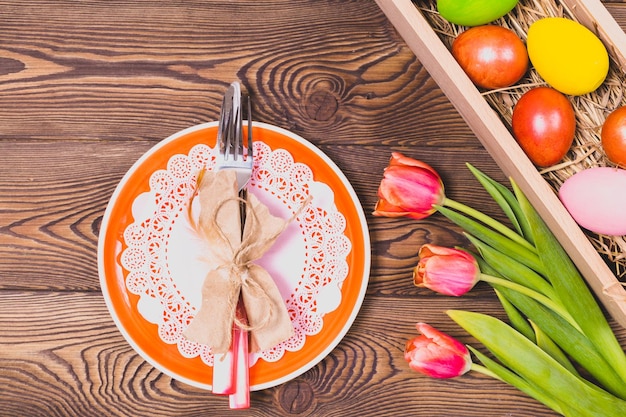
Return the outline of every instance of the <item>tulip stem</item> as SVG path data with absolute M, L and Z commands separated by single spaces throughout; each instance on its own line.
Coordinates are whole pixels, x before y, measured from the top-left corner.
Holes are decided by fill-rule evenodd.
M 474 218 L 491 227 L 505 236 L 525 247 L 535 253 L 536 248 L 524 238 L 510 228 L 500 222 L 469 206 L 446 197 L 442 205 L 456 210 Z
M 498 375 L 486 367 L 482 365 L 472 362 L 470 370 L 473 371 L 477 372 L 490 377 L 505 382 Z
M 554 312 L 558 314 L 580 332 L 583 333 L 581 328 L 568 311 L 551 299 L 540 293 L 529 288 L 506 279 L 493 276 L 482 273 L 480 275 L 480 280 L 493 284 L 502 286 L 518 292 L 527 296 L 533 299 L 554 311 Z

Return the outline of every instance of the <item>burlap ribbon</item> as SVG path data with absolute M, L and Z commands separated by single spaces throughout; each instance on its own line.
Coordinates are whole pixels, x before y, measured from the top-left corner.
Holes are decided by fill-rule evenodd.
M 183 334 L 190 340 L 210 346 L 214 353 L 226 353 L 231 345 L 233 324 L 236 320 L 235 312 L 240 293 L 246 311 L 251 338 L 250 351 L 269 349 L 293 336 L 293 327 L 283 299 L 273 279 L 265 269 L 255 263 L 272 245 L 289 222 L 275 216 L 250 192 L 246 204 L 246 218 L 243 235 L 241 234 L 238 193 L 235 172 L 226 170 L 212 172 L 206 171 L 199 177 L 198 192 L 200 207 L 199 220 L 194 226 L 207 245 L 207 259 L 211 268 L 205 277 L 202 289 L 202 303 L 197 313 Z

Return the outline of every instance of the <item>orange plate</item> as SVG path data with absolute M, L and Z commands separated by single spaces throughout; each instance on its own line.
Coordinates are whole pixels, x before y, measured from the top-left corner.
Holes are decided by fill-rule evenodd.
M 176 379 L 197 387 L 211 389 L 212 368 L 198 356 L 190 358 L 182 355 L 175 343 L 165 343 L 158 333 L 158 327 L 144 318 L 137 308 L 139 296 L 128 290 L 126 283 L 128 272 L 122 265 L 121 258 L 125 247 L 124 232 L 133 221 L 132 204 L 138 196 L 150 190 L 149 178 L 156 171 L 166 169 L 169 160 L 175 155 L 186 155 L 197 145 L 214 143 L 217 132 L 217 122 L 192 127 L 177 133 L 162 141 L 147 152 L 134 164 L 121 181 L 112 196 L 105 213 L 99 238 L 98 261 L 101 286 L 108 308 L 117 326 L 128 342 L 144 359 L 161 371 Z M 363 210 L 353 189 L 343 174 L 329 158 L 306 140 L 283 129 L 263 123 L 253 123 L 255 141 L 265 143 L 271 150 L 284 149 L 291 154 L 295 163 L 305 164 L 313 170 L 314 181 L 327 185 L 334 192 L 334 205 L 345 218 L 346 223 L 344 234 L 350 242 L 351 248 L 345 260 L 348 267 L 347 276 L 341 285 L 341 300 L 338 307 L 323 316 L 323 325 L 317 334 L 307 335 L 303 346 L 297 350 L 288 350 L 275 362 L 260 359 L 250 368 L 251 389 L 258 390 L 278 385 L 298 376 L 314 366 L 330 353 L 346 334 L 357 315 L 365 295 L 369 275 L 371 254 L 368 230 Z

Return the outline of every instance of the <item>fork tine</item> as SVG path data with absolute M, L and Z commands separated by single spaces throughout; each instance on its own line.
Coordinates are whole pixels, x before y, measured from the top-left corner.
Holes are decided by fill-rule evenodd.
M 219 153 L 223 155 L 225 153 L 226 147 L 226 141 L 228 136 L 226 131 L 222 129 L 218 129 L 217 141 Z M 219 120 L 220 125 L 225 126 L 226 120 L 228 120 L 228 111 L 224 111 L 221 116 L 220 121 Z
M 233 155 L 234 160 L 237 161 L 239 156 L 243 157 L 242 152 L 242 146 L 243 148 L 242 139 L 242 132 L 241 127 L 242 123 L 242 119 L 240 107 L 238 107 L 235 113 L 232 125 L 233 125 L 234 129 L 234 142 L 235 140 Z
M 228 111 L 225 122 L 225 127 L 226 126 L 225 130 L 224 149 L 223 154 L 225 160 L 229 160 L 232 152 L 233 152 L 232 135 L 232 112 Z

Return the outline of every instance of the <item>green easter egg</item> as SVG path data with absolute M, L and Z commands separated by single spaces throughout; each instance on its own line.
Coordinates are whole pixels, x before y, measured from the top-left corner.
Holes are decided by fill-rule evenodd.
M 512 10 L 518 2 L 518 0 L 437 0 L 437 9 L 441 16 L 450 22 L 463 26 L 476 26 L 489 23 L 503 16 Z

